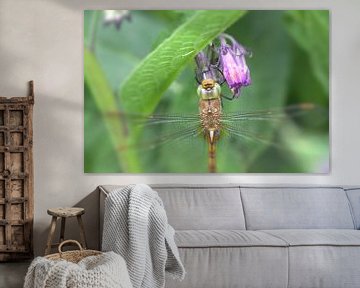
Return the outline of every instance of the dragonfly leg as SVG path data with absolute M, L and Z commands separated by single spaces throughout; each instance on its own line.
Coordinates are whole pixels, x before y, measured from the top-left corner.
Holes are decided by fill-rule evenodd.
M 221 94 L 221 97 L 231 101 L 234 100 L 235 96 L 234 95 L 231 97 L 227 96 L 223 94 Z

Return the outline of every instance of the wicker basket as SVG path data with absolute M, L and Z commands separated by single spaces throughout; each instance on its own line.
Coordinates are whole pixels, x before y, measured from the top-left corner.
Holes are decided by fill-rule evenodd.
M 102 254 L 100 251 L 83 249 L 81 245 L 78 241 L 74 240 L 66 240 L 61 243 L 58 248 L 59 253 L 55 253 L 46 256 L 44 257 L 50 260 L 65 260 L 70 262 L 77 263 L 83 259 L 89 256 L 94 256 Z M 70 244 L 68 243 L 75 244 L 79 247 L 79 250 L 69 251 L 67 251 L 63 252 L 62 249 L 63 245 L 68 244 Z

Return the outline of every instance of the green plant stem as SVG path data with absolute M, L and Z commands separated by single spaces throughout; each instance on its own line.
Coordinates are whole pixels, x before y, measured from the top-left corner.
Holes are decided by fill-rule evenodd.
M 116 112 L 116 99 L 110 87 L 103 71 L 94 54 L 87 49 L 85 49 L 84 58 L 84 79 L 90 90 L 97 107 L 101 114 L 101 119 L 98 121 L 103 121 L 109 134 L 112 144 L 116 153 L 117 160 L 123 172 L 141 172 L 140 164 L 136 154 L 131 150 L 119 151 L 120 146 L 128 144 L 125 141 L 126 137 L 121 124 L 119 117 L 110 117 L 110 112 Z
M 96 41 L 98 29 L 98 24 L 101 17 L 101 11 L 94 11 L 92 16 L 91 23 L 90 34 L 88 48 L 92 53 L 95 53 Z

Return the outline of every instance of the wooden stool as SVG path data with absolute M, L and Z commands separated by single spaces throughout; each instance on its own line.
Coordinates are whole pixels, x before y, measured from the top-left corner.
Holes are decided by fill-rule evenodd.
M 84 227 L 81 216 L 85 213 L 84 208 L 73 207 L 71 208 L 51 208 L 47 210 L 47 213 L 52 216 L 51 224 L 46 247 L 45 254 L 46 255 L 50 254 L 52 247 L 57 247 L 60 243 L 64 241 L 65 226 L 66 222 L 66 218 L 73 217 L 77 217 L 78 222 L 80 230 L 81 243 L 84 249 L 87 247 L 85 235 Z M 52 244 L 52 240 L 54 235 L 58 217 L 61 217 L 61 221 L 60 242 Z

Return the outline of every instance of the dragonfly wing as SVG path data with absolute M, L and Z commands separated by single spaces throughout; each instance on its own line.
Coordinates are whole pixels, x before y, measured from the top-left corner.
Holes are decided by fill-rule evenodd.
M 116 111 L 108 113 L 108 117 L 117 117 L 126 129 L 129 136 L 129 144 L 118 148 L 122 150 L 126 149 L 147 150 L 152 149 L 158 146 L 174 142 L 189 140 L 199 137 L 201 134 L 199 116 L 195 114 L 188 114 L 184 115 L 180 114 L 163 114 L 161 115 L 157 114 L 146 116 L 139 114 L 119 112 L 120 111 Z
M 221 121 L 224 135 L 236 138 L 243 141 L 251 143 L 260 143 L 280 148 L 282 146 L 273 139 L 275 133 L 273 133 L 274 129 L 278 130 L 289 121 L 293 121 L 297 119 L 301 119 L 303 116 L 307 117 L 317 108 L 312 104 L 306 104 L 293 105 L 283 108 L 266 110 L 232 113 L 224 114 Z
M 148 150 L 153 149 L 162 145 L 175 143 L 181 141 L 190 141 L 193 139 L 198 138 L 201 134 L 201 132 L 198 125 L 190 125 L 187 127 L 182 127 L 179 125 L 172 125 L 172 129 L 162 127 L 158 129 L 154 129 L 155 124 L 147 124 L 144 128 L 140 137 L 134 141 L 133 140 L 131 145 L 119 147 L 120 150 L 127 149 L 144 150 Z
M 264 110 L 245 112 L 237 112 L 224 114 L 223 121 L 227 122 L 236 121 L 234 120 L 245 121 L 282 121 L 286 119 L 292 118 L 303 115 L 305 113 L 316 110 L 316 108 L 313 104 L 309 103 L 305 103 L 303 104 L 293 105 L 282 108 L 268 110 Z
M 152 172 L 165 172 L 169 171 L 178 172 L 207 172 L 207 147 L 203 135 L 198 114 L 188 114 L 184 115 L 178 114 L 156 114 L 148 116 L 117 112 L 110 112 L 107 117 L 117 117 L 118 121 L 122 121 L 122 126 L 125 127 L 127 137 L 118 148 L 120 154 L 138 154 L 143 167 L 148 167 L 143 171 Z M 195 163 L 198 165 L 193 165 L 188 163 Z

